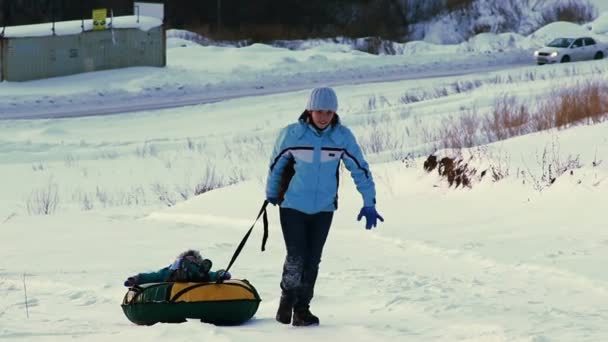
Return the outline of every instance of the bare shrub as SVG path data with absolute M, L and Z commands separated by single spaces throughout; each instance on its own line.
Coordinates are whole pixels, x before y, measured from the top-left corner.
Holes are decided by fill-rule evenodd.
M 538 100 L 539 103 L 535 115 L 533 115 L 531 119 L 530 126 L 531 131 L 542 131 L 550 129 L 555 127 L 555 123 L 554 114 L 556 111 L 558 98 L 556 92 L 547 99 Z
M 363 110 L 368 112 L 372 112 L 380 108 L 383 108 L 392 107 L 391 103 L 385 96 L 381 95 L 382 96 L 371 95 L 363 105 Z
M 194 191 L 194 195 L 197 196 L 204 193 L 220 187 L 222 186 L 221 178 L 217 175 L 215 167 L 207 165 L 205 172 L 201 179 L 195 187 Z
M 171 193 L 166 185 L 159 183 L 161 182 L 157 182 L 150 185 L 151 189 L 151 191 L 155 194 L 157 199 L 164 204 L 170 207 L 175 205 L 177 201 L 173 193 Z
M 445 178 L 450 186 L 455 185 L 455 188 L 461 187 L 471 187 L 472 185 L 471 180 L 476 173 L 476 169 L 472 168 L 460 158 L 456 157 L 444 157 L 440 159 L 435 155 L 430 155 L 424 163 L 424 168 L 428 173 L 436 169 L 439 175 Z
M 92 200 L 89 196 L 89 195 L 85 193 L 81 201 L 82 209 L 85 211 L 92 210 L 94 206 Z
M 556 127 L 566 127 L 574 124 L 583 123 L 593 124 L 601 122 L 608 118 L 608 83 L 601 81 L 590 81 L 582 85 L 578 85 L 553 91 L 548 97 L 538 99 L 533 111 L 527 103 L 519 101 L 516 97 L 504 95 L 497 98 L 490 112 L 482 116 L 478 115 L 476 109 L 462 109 L 457 120 L 451 116 L 443 120 L 438 128 L 432 130 L 427 127 L 420 127 L 420 133 L 425 144 L 433 144 L 435 148 L 451 148 L 458 149 L 475 146 L 485 142 L 493 142 L 538 131 L 546 130 Z
M 44 187 L 32 190 L 26 202 L 26 207 L 29 215 L 50 215 L 55 212 L 59 203 L 58 187 L 56 183 L 54 183 L 52 177 Z
M 569 124 L 579 120 L 582 114 L 578 106 L 582 105 L 582 101 L 580 101 L 575 91 L 570 89 L 561 92 L 559 97 L 556 102 L 557 106 L 554 112 L 554 122 L 557 127 L 563 127 Z
M 106 150 L 104 151 L 100 151 L 97 158 L 100 159 L 108 159 L 113 160 L 118 158 L 118 152 L 114 150 Z
M 557 2 L 551 7 L 546 7 L 541 13 L 541 26 L 543 26 L 556 21 L 566 21 L 580 24 L 592 21 L 596 18 L 598 13 L 597 9 L 591 1 L 587 0 L 563 0 Z
M 492 179 L 495 183 L 509 176 L 510 172 L 510 155 L 506 154 L 505 155 L 501 155 L 497 158 L 493 158 L 494 162 L 490 163 L 489 170 L 491 173 Z
M 96 188 L 95 196 L 98 202 L 102 204 L 104 208 L 110 205 L 110 199 L 108 193 L 100 188 L 98 185 Z
M 480 121 L 479 121 L 476 108 L 465 110 L 460 116 L 461 138 L 464 147 L 471 147 L 477 145 L 477 133 L 479 129 L 480 125 Z
M 186 140 L 186 145 L 188 150 L 190 151 L 194 151 L 196 150 L 196 146 L 194 140 L 193 142 L 192 138 L 188 137 Z
M 552 102 L 554 114 L 555 127 L 566 127 L 574 124 L 587 122 L 588 123 L 597 123 L 602 121 L 608 111 L 608 87 L 605 83 L 595 82 L 589 82 L 583 85 L 579 85 L 559 91 L 556 99 L 554 98 Z
M 399 99 L 400 103 L 405 104 L 414 103 L 419 102 L 423 100 L 419 95 L 411 93 L 404 93 Z
M 450 116 L 449 118 L 443 119 L 440 128 L 438 129 L 440 142 L 443 148 L 450 148 L 459 149 L 464 147 L 461 139 L 460 132 L 460 128 L 456 122 L 455 124 L 453 117 Z
M 416 166 L 417 165 L 415 156 L 410 152 L 405 155 L 406 156 L 401 158 L 401 162 L 405 165 L 406 168 L 415 168 Z
M 594 160 L 592 161 L 592 165 L 594 168 L 597 167 L 602 164 L 603 160 L 604 159 L 598 159 L 597 154 L 597 148 L 594 156 Z
M 471 81 L 470 80 L 466 80 L 464 81 L 457 81 L 452 84 L 452 87 L 455 93 L 459 93 L 468 92 L 480 87 L 483 83 L 479 80 L 475 80 Z
M 449 96 L 453 92 L 459 92 L 459 87 L 458 82 L 457 82 L 447 87 L 445 86 L 440 86 L 433 89 L 423 89 L 411 90 L 399 97 L 399 102 L 402 104 L 407 104 L 419 102 L 427 100 L 440 98 Z
M 530 119 L 530 113 L 527 105 L 523 103 L 519 103 L 514 96 L 503 95 L 495 101 L 492 112 L 485 116 L 482 123 L 482 128 L 489 142 L 500 141 L 515 136 L 524 134 L 529 131 L 528 126 Z
M 177 185 L 175 186 L 175 190 L 180 196 L 182 200 L 188 200 L 190 197 L 191 193 L 191 189 L 189 185 L 189 184 L 185 185 Z
M 449 90 L 445 87 L 440 87 L 436 88 L 432 98 L 437 98 L 446 97 L 450 94 Z
M 359 140 L 361 148 L 365 153 L 374 154 L 386 151 L 394 151 L 403 146 L 402 132 L 395 132 L 395 128 L 393 123 L 393 119 L 389 114 L 385 113 L 381 115 L 372 115 L 367 120 L 367 126 Z
M 45 166 L 41 163 L 40 162 L 32 165 L 32 170 L 35 171 L 41 171 L 45 170 Z
M 159 151 L 157 146 L 153 144 L 148 141 L 145 141 L 142 147 L 137 146 L 135 153 L 138 157 L 143 158 L 147 157 L 149 156 L 154 157 L 158 156 Z
M 77 160 L 75 156 L 72 154 L 70 153 L 66 155 L 64 161 L 65 166 L 69 168 L 74 167 L 77 165 Z
M 559 177 L 568 172 L 573 174 L 574 170 L 581 168 L 582 166 L 579 155 L 568 155 L 565 159 L 561 156 L 559 143 L 556 137 L 550 146 L 546 146 L 540 154 L 537 153 L 536 157 L 537 163 L 540 168 L 540 172 L 533 172 L 528 166 L 527 171 L 522 171 L 523 178 L 529 178 L 534 188 L 539 192 L 552 185 L 557 179 Z
M 365 153 L 379 153 L 390 148 L 394 139 L 393 138 L 391 132 L 385 127 L 376 124 L 371 126 L 371 130 L 368 130 L 369 134 L 366 139 L 362 139 L 361 144 L 363 149 Z
M 116 206 L 129 205 L 144 205 L 148 204 L 146 196 L 146 192 L 142 186 L 136 186 L 127 191 L 120 193 L 117 199 L 111 201 L 111 204 Z
M 226 177 L 222 177 L 218 175 L 214 166 L 207 165 L 205 172 L 201 179 L 195 187 L 194 191 L 194 195 L 197 196 L 206 192 L 223 187 L 238 183 L 246 179 L 245 172 L 241 169 L 233 169 L 232 174 Z
M 238 183 L 245 180 L 246 179 L 245 175 L 245 171 L 241 169 L 233 169 L 232 174 L 225 180 L 223 182 L 222 186 L 226 186 Z

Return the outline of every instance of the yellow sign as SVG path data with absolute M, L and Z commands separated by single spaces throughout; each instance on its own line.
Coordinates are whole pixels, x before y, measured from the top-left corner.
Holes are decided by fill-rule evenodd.
M 95 9 L 92 11 L 93 23 L 93 30 L 102 30 L 106 29 L 107 9 L 103 8 L 105 9 Z

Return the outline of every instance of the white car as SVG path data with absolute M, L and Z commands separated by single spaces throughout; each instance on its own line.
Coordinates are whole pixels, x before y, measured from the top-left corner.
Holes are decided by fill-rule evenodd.
M 574 61 L 590 60 L 595 59 L 600 59 L 604 58 L 604 46 L 591 37 L 582 37 L 580 38 L 558 38 L 552 41 L 544 47 L 539 50 L 534 52 L 534 57 L 539 65 L 550 63 L 564 63 Z

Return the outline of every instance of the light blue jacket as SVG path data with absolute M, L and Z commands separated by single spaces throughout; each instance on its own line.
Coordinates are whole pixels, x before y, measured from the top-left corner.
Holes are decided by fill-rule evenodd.
M 282 178 L 286 169 L 293 165 L 295 173 L 291 179 L 280 206 L 284 208 L 291 208 L 309 214 L 321 212 L 333 211 L 337 209 L 337 192 L 339 181 L 339 165 L 342 160 L 351 174 L 357 188 L 363 198 L 364 206 L 374 206 L 376 193 L 373 179 L 369 167 L 353 134 L 349 129 L 338 122 L 334 125 L 320 131 L 303 119 L 284 128 L 280 133 L 274 148 L 270 164 L 270 169 L 267 179 L 266 194 L 267 198 L 279 198 Z

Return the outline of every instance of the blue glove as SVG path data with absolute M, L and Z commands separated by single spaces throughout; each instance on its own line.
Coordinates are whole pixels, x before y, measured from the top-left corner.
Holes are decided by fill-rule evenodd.
M 131 287 L 137 285 L 137 278 L 135 277 L 129 277 L 128 279 L 124 281 L 124 286 L 129 287 Z
M 361 209 L 360 212 L 357 217 L 357 220 L 360 221 L 362 217 L 366 217 L 366 224 L 365 228 L 369 230 L 370 229 L 377 226 L 377 219 L 380 219 L 380 221 L 384 222 L 384 221 L 383 217 L 379 215 L 374 206 L 366 206 Z
M 267 201 L 273 205 L 275 205 L 275 206 L 279 203 L 279 199 L 274 197 L 270 197 L 266 199 L 268 200 Z

